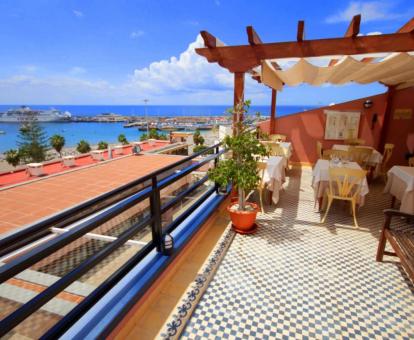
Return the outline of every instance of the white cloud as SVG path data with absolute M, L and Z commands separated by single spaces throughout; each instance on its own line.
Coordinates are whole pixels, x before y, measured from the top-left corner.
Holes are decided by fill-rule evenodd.
M 325 22 L 330 23 L 349 22 L 355 14 L 361 14 L 362 20 L 366 22 L 370 21 L 385 20 L 392 20 L 400 17 L 403 15 L 390 12 L 394 9 L 394 4 L 386 1 L 370 1 L 366 2 L 358 1 L 353 1 L 348 4 L 348 7 L 326 18 Z
M 232 76 L 229 72 L 215 64 L 210 64 L 203 58 L 197 55 L 194 49 L 203 46 L 203 40 L 199 34 L 195 42 L 191 43 L 185 51 L 180 54 L 178 58 L 174 56 L 167 60 L 157 61 L 152 63 L 147 67 L 135 70 L 131 79 L 131 86 L 140 90 L 153 91 L 154 93 L 179 92 L 193 92 L 201 90 L 227 90 L 232 83 Z
M 146 33 L 142 30 L 137 30 L 130 33 L 130 38 L 135 39 L 136 39 L 144 35 Z
M 153 62 L 147 67 L 134 70 L 125 79 L 118 84 L 100 80 L 88 80 L 85 76 L 86 70 L 79 66 L 73 66 L 64 73 L 49 75 L 44 72 L 40 74 L 32 74 L 24 70 L 20 70 L 21 73 L 12 77 L 0 79 L 0 102 L 14 103 L 28 102 L 33 103 L 80 104 L 95 104 L 110 103 L 117 104 L 142 103 L 142 98 L 149 98 L 152 103 L 163 104 L 220 104 L 227 103 L 231 105 L 233 98 L 233 75 L 225 69 L 213 63 L 208 63 L 206 59 L 196 54 L 194 48 L 203 46 L 202 37 L 198 36 L 196 40 L 188 46 L 186 50 L 178 56 L 173 56 L 168 59 Z M 264 86 L 253 81 L 250 76 L 246 73 L 246 92 L 245 97 L 253 100 L 253 103 L 268 102 L 270 94 L 269 89 Z
M 116 88 L 115 88 L 105 81 L 100 80 L 94 81 L 80 79 L 75 77 L 65 76 L 57 76 L 41 77 L 30 75 L 17 75 L 0 80 L 0 102 L 7 103 L 31 103 L 35 104 L 52 103 L 62 104 L 67 103 L 79 104 L 84 103 L 102 103 L 106 98 L 108 94 L 112 92 L 116 95 L 118 95 Z
M 34 73 L 38 71 L 38 67 L 35 65 L 29 64 L 27 65 L 23 65 L 18 68 L 20 72 L 27 73 Z
M 87 72 L 85 68 L 79 66 L 76 66 L 72 67 L 69 71 L 70 74 L 75 75 L 79 75 L 83 74 Z
M 82 11 L 78 10 L 74 10 L 72 11 L 73 13 L 76 17 L 80 18 L 84 16 L 84 13 Z

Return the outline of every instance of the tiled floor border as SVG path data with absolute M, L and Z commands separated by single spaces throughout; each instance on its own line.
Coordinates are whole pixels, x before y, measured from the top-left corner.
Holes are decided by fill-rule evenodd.
M 229 224 L 218 242 L 202 266 L 194 281 L 191 283 L 182 296 L 158 334 L 156 338 L 168 339 L 169 340 L 178 339 L 181 333 L 185 328 L 186 324 L 196 307 L 198 302 L 203 295 L 220 263 L 227 251 L 235 235 L 235 234 L 231 227 L 231 222 Z

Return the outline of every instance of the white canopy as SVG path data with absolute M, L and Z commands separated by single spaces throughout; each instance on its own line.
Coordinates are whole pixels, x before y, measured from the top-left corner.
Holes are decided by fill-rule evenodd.
M 260 73 L 261 81 L 272 88 L 281 91 L 284 84 L 291 86 L 298 85 L 302 83 L 318 86 L 325 83 L 338 84 L 344 84 L 350 82 L 365 84 L 373 82 L 380 82 L 386 85 L 390 85 L 397 86 L 398 89 L 409 87 L 414 85 L 414 56 L 411 51 L 410 53 L 393 53 L 389 54 L 375 62 L 367 62 L 352 56 L 343 56 L 334 66 L 318 66 L 305 59 L 300 59 L 291 67 L 284 69 L 276 69 L 270 61 L 266 60 L 262 62 Z M 318 64 L 324 60 L 327 65 L 330 59 L 325 58 L 315 62 Z M 277 60 L 278 64 L 283 66 L 283 60 Z

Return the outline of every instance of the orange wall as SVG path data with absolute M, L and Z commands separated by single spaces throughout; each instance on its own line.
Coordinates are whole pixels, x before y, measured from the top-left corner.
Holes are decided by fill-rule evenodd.
M 294 150 L 292 157 L 293 162 L 313 163 L 317 160 L 316 149 L 316 141 L 321 141 L 324 149 L 329 148 L 334 144 L 341 144 L 343 141 L 324 140 L 325 118 L 324 109 L 346 111 L 361 111 L 361 117 L 359 131 L 359 137 L 365 140 L 366 144 L 378 148 L 385 109 L 386 109 L 386 93 L 378 95 L 359 99 L 330 106 L 315 109 L 286 116 L 280 117 L 276 119 L 276 133 L 285 134 L 292 143 Z M 404 157 L 405 152 L 407 152 L 406 141 L 407 134 L 414 132 L 414 116 L 409 120 L 394 120 L 392 116 L 386 141 L 395 144 L 395 149 L 392 160 L 392 164 L 406 164 Z M 395 108 L 412 108 L 414 112 L 414 87 L 395 92 L 392 108 L 392 115 Z M 363 104 L 366 99 L 371 99 L 373 102 L 373 107 L 369 109 L 364 109 Z M 264 121 L 260 126 L 263 131 L 269 132 L 270 121 Z M 375 113 L 378 117 L 377 122 L 372 129 L 372 118 Z

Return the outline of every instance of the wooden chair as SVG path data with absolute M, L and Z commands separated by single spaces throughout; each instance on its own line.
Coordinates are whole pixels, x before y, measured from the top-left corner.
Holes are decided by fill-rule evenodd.
M 328 201 L 328 205 L 325 213 L 321 223 L 324 223 L 332 204 L 333 200 L 343 200 L 351 202 L 352 212 L 355 226 L 358 227 L 358 224 L 356 218 L 356 208 L 357 200 L 359 196 L 361 190 L 362 182 L 365 177 L 366 173 L 364 170 L 345 168 L 329 168 L 329 186 L 327 192 Z
M 286 135 L 280 134 L 272 134 L 270 135 L 269 136 L 269 137 L 271 141 L 280 142 L 285 142 L 287 137 Z
M 346 139 L 344 140 L 344 144 L 354 146 L 360 145 L 364 145 L 365 144 L 365 140 L 356 138 L 349 138 L 351 139 Z
M 413 282 L 414 282 L 414 243 L 413 222 L 414 215 L 401 212 L 398 210 L 388 209 L 384 211 L 385 219 L 379 241 L 377 252 L 376 261 L 383 262 L 383 255 L 398 256 L 402 265 Z M 385 251 L 387 240 L 395 252 Z M 393 216 L 395 221 L 392 226 L 391 224 Z
M 267 186 L 264 180 L 264 175 L 267 167 L 267 163 L 265 162 L 259 162 L 261 161 L 257 162 L 257 167 L 259 174 L 260 178 L 261 178 L 258 186 L 257 189 L 259 193 L 259 197 L 261 212 L 264 213 L 263 204 L 263 194 L 266 187 Z
M 362 168 L 367 170 L 369 167 L 369 161 L 373 151 L 373 149 L 368 147 L 350 147 L 349 150 L 349 156 L 350 160 L 351 160 L 358 163 Z
M 410 157 L 408 161 L 408 163 L 410 167 L 414 167 L 414 157 Z
M 318 159 L 322 159 L 323 158 L 322 151 L 323 150 L 322 147 L 322 143 L 319 141 L 316 142 L 316 147 L 317 155 Z
M 384 151 L 382 161 L 380 167 L 380 174 L 386 182 L 387 179 L 388 163 L 392 155 L 394 147 L 394 144 L 387 143 L 384 147 Z
M 322 151 L 322 158 L 326 160 L 330 160 L 334 158 L 337 158 L 343 160 L 348 160 L 349 158 L 349 152 L 345 150 L 326 149 Z

